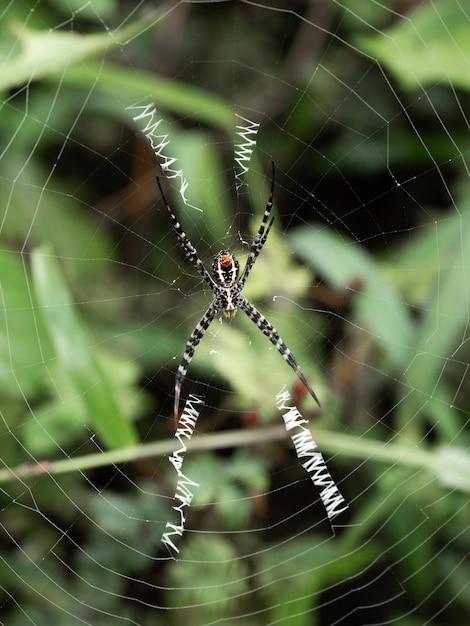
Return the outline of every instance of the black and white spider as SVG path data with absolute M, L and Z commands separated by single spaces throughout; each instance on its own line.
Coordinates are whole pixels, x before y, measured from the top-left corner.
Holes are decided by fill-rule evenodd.
M 196 348 L 218 311 L 223 311 L 226 318 L 231 320 L 235 317 L 238 308 L 242 309 L 270 341 L 295 372 L 319 407 L 320 402 L 300 368 L 294 356 L 271 324 L 241 293 L 245 283 L 266 240 L 274 220 L 274 216 L 269 220 L 273 204 L 274 178 L 274 164 L 273 162 L 271 189 L 262 221 L 257 234 L 253 241 L 243 272 L 239 278 L 239 263 L 229 250 L 222 250 L 216 256 L 209 272 L 204 265 L 171 209 L 165 197 L 158 176 L 157 182 L 177 239 L 187 260 L 192 264 L 212 290 L 214 298 L 187 341 L 185 351 L 177 371 L 175 382 L 174 413 L 175 427 L 178 423 L 178 410 L 182 384 Z

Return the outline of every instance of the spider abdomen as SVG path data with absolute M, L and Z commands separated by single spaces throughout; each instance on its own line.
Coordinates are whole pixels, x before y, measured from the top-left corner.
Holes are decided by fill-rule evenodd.
M 238 285 L 235 284 L 233 287 L 227 288 L 218 287 L 218 294 L 215 303 L 217 310 L 223 311 L 226 318 L 230 320 L 234 319 L 236 315 L 239 302 L 239 292 Z

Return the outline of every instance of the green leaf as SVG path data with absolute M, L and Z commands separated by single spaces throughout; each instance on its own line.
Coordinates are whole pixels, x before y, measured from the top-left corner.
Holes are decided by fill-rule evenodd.
M 47 370 L 43 367 L 43 374 L 48 384 L 48 397 L 52 396 L 51 400 L 37 405 L 34 412 L 34 418 L 22 424 L 22 441 L 29 452 L 36 457 L 46 457 L 57 450 L 58 445 L 65 448 L 78 438 L 83 436 L 83 425 L 89 423 L 88 408 L 81 395 L 77 394 L 74 382 L 58 361 L 49 360 Z M 146 396 L 141 393 L 136 393 L 136 387 L 141 373 L 135 361 L 127 361 L 113 354 L 102 351 L 96 351 L 95 355 L 102 372 L 112 372 L 112 376 L 108 376 L 111 391 L 120 407 L 129 415 L 136 416 L 140 414 L 146 402 Z
M 28 281 L 28 275 L 21 256 L 10 252 L 0 251 L 0 297 L 2 312 L 0 316 L 0 389 L 2 394 L 22 398 L 27 395 L 30 400 L 36 399 L 44 387 L 44 359 L 51 357 L 51 348 L 42 321 L 35 312 Z
M 213 533 L 209 536 L 194 535 L 181 546 L 180 560 L 172 563 L 168 570 L 169 583 L 179 590 L 177 595 L 178 605 L 183 606 L 198 603 L 198 618 L 204 618 L 198 623 L 206 623 L 213 619 L 220 622 L 221 611 L 227 611 L 236 607 L 241 597 L 248 592 L 246 564 L 238 555 L 232 543 L 226 538 Z M 186 563 L 184 569 L 178 566 L 182 562 Z M 204 561 L 204 567 L 200 566 Z
M 293 250 L 314 268 L 318 270 L 333 288 L 345 290 L 352 284 L 359 280 L 360 286 L 359 291 L 354 294 L 352 302 L 353 312 L 358 324 L 369 332 L 374 340 L 380 344 L 392 367 L 402 366 L 407 360 L 410 342 L 414 331 L 412 323 L 407 314 L 399 293 L 387 279 L 385 274 L 374 260 L 363 248 L 344 236 L 340 237 L 330 231 L 301 227 L 292 230 L 289 234 Z
M 151 73 L 139 72 L 138 75 L 121 67 L 90 61 L 89 57 L 105 53 L 109 48 L 121 44 L 136 33 L 145 31 L 144 26 L 151 21 L 151 17 L 155 18 L 155 11 L 145 19 L 134 23 L 127 28 L 103 34 L 91 34 L 85 35 L 72 32 L 52 31 L 35 31 L 15 22 L 13 29 L 21 45 L 21 53 L 2 64 L 2 71 L 0 77 L 0 90 L 8 90 L 32 80 L 45 79 L 60 80 L 64 85 L 84 87 L 88 89 L 92 86 L 100 88 L 108 95 L 112 94 L 117 102 L 141 101 L 154 102 L 160 108 L 167 108 L 182 115 L 189 115 L 207 123 L 221 126 L 231 133 L 234 131 L 234 120 L 232 108 L 226 101 L 216 97 L 211 93 L 171 80 L 160 78 Z
M 405 88 L 421 87 L 425 84 L 438 82 L 449 83 L 470 90 L 469 60 L 470 56 L 470 39 L 468 29 L 468 14 L 461 3 L 454 0 L 441 0 L 436 3 L 424 3 L 406 19 L 399 20 L 395 26 L 372 36 L 358 38 L 355 43 L 366 52 L 376 58 L 393 72 Z
M 90 346 L 90 341 L 82 321 L 74 306 L 60 271 L 56 258 L 44 247 L 35 250 L 32 255 L 32 275 L 42 318 L 48 331 L 59 364 L 68 378 L 69 385 L 74 389 L 75 399 L 80 398 L 87 416 L 87 421 L 106 445 L 113 448 L 135 445 L 138 439 L 135 430 L 122 411 L 114 393 L 108 376 L 112 376 L 112 371 L 108 372 L 102 368 Z
M 54 30 L 34 30 L 26 27 L 18 21 L 12 23 L 11 30 L 18 40 L 21 46 L 21 53 L 2 64 L 2 71 L 0 75 L 0 90 L 7 90 L 33 80 L 38 80 L 50 75 L 64 72 L 70 66 L 92 55 L 105 52 L 113 46 L 121 45 L 130 37 L 141 30 L 148 20 L 139 21 L 124 29 L 97 34 L 79 34 L 74 32 Z
M 140 104 L 154 103 L 160 109 L 166 109 L 183 116 L 189 116 L 204 123 L 219 126 L 231 134 L 234 130 L 234 119 L 232 106 L 226 101 L 209 92 L 176 81 L 158 77 L 154 74 L 140 70 L 138 74 L 128 71 L 124 68 L 107 64 L 103 65 L 94 61 L 86 61 L 70 67 L 61 79 L 62 83 L 72 86 L 89 88 L 93 86 L 102 89 L 105 94 L 111 95 L 119 102 L 125 102 L 126 106 L 133 103 Z
M 63 258 L 67 276 L 73 275 L 88 280 L 103 270 L 103 260 L 110 260 L 113 255 L 113 244 L 109 235 L 104 229 L 97 230 L 93 220 L 84 219 L 84 212 L 79 203 L 70 196 L 65 185 L 43 186 L 47 175 L 37 160 L 28 161 L 28 167 L 24 168 L 25 151 L 13 151 L 2 165 L 3 179 L 0 183 L 0 204 L 5 208 L 2 224 L 2 237 L 20 241 L 27 240 L 31 248 L 46 242 L 50 244 L 59 257 Z
M 189 237 L 195 245 L 203 227 L 206 238 L 210 237 L 209 242 L 220 248 L 221 242 L 227 238 L 227 225 L 230 221 L 229 211 L 234 195 L 227 200 L 223 185 L 223 179 L 220 175 L 220 165 L 217 160 L 217 155 L 214 145 L 207 142 L 207 133 L 197 130 L 186 130 L 179 132 L 175 127 L 171 132 L 171 143 L 168 147 L 168 153 L 178 159 L 177 167 L 182 169 L 189 186 L 186 195 L 191 206 L 185 205 L 180 195 L 175 193 L 179 189 L 173 185 L 172 198 L 169 203 L 175 203 L 175 209 L 185 228 Z M 201 212 L 196 211 L 193 206 L 200 208 Z
M 22 49 L 20 55 L 6 63 L 2 64 L 2 71 L 0 75 L 0 90 L 7 90 L 32 80 L 40 79 L 47 75 L 53 74 L 65 69 L 72 63 L 84 58 L 88 55 L 103 51 L 113 43 L 109 34 L 89 35 L 83 35 L 71 32 L 51 31 L 34 31 L 23 27 L 17 23 L 12 27 L 20 41 Z
M 470 263 L 470 240 L 462 233 L 468 233 L 470 228 L 470 202 L 465 199 L 459 205 L 459 211 L 434 223 L 424 230 L 397 258 L 398 267 L 404 268 L 407 272 L 412 268 L 417 272 L 410 277 L 417 281 L 423 281 L 427 288 L 417 303 L 422 307 L 420 314 L 421 319 L 413 338 L 413 358 L 406 372 L 406 379 L 412 392 L 407 394 L 406 401 L 400 406 L 401 420 L 403 424 L 409 423 L 411 418 L 423 414 L 422 408 L 426 405 L 426 414 L 433 414 L 435 422 L 447 441 L 452 441 L 459 436 L 461 425 L 452 404 L 453 395 L 446 385 L 448 368 L 460 359 L 454 355 L 461 344 L 468 325 L 468 311 L 470 307 L 470 292 L 468 288 L 467 269 Z
M 254 458 L 245 450 L 238 450 L 227 465 L 226 460 L 212 454 L 196 455 L 188 460 L 183 470 L 186 476 L 197 483 L 199 487 L 194 489 L 192 505 L 197 507 L 210 506 L 214 508 L 214 515 L 219 516 L 223 523 L 225 529 L 239 528 L 249 521 L 253 508 L 253 501 L 246 496 L 252 491 L 263 492 L 269 488 L 269 480 L 262 459 Z
M 20 43 L 21 53 L 3 63 L 0 77 L 0 90 L 6 91 L 33 80 L 45 79 L 57 81 L 70 86 L 101 89 L 107 96 L 112 95 L 116 102 L 127 103 L 122 108 L 136 101 L 154 102 L 159 108 L 165 108 L 184 116 L 190 116 L 204 122 L 222 127 L 232 135 L 234 131 L 234 119 L 232 106 L 212 93 L 172 80 L 161 78 L 151 73 L 141 71 L 137 74 L 122 67 L 89 60 L 92 56 L 103 55 L 110 48 L 124 44 L 137 34 L 146 32 L 146 27 L 158 17 L 158 10 L 148 14 L 143 20 L 138 20 L 126 28 L 102 34 L 85 34 L 48 30 L 40 31 L 27 28 L 15 21 L 10 29 Z

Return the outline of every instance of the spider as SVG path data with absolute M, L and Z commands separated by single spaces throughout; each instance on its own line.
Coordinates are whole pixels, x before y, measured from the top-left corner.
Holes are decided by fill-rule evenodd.
M 233 320 L 239 307 L 250 318 L 275 347 L 296 374 L 315 401 L 320 407 L 320 402 L 299 366 L 294 356 L 272 325 L 241 292 L 259 254 L 264 246 L 275 217 L 270 217 L 273 205 L 274 179 L 275 170 L 273 161 L 271 187 L 268 200 L 260 227 L 252 243 L 245 266 L 239 278 L 239 260 L 226 248 L 217 254 L 209 271 L 202 262 L 196 250 L 183 230 L 165 197 L 159 178 L 156 178 L 159 189 L 174 231 L 185 257 L 195 268 L 213 292 L 213 300 L 189 337 L 182 359 L 178 367 L 175 380 L 174 407 L 175 429 L 178 425 L 178 414 L 181 388 L 197 346 L 201 340 L 218 311 L 222 311 L 227 319 Z

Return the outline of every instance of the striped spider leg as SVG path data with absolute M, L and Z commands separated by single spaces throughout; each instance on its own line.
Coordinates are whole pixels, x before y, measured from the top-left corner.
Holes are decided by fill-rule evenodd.
M 289 364 L 319 407 L 321 406 L 318 398 L 302 371 L 294 356 L 290 350 L 279 335 L 277 331 L 267 319 L 266 317 L 262 315 L 250 301 L 243 296 L 239 294 L 238 305 L 270 341 L 276 348 L 287 363 Z
M 239 278 L 239 262 L 229 250 L 222 250 L 216 256 L 209 272 L 202 262 L 197 252 L 172 211 L 165 197 L 158 176 L 157 181 L 163 201 L 177 239 L 187 260 L 192 264 L 213 292 L 213 300 L 187 341 L 185 351 L 178 367 L 175 380 L 174 411 L 175 429 L 178 425 L 178 417 L 181 388 L 197 346 L 201 340 L 218 311 L 223 311 L 225 318 L 233 320 L 239 307 L 244 312 L 270 341 L 296 374 L 315 401 L 320 407 L 320 403 L 292 353 L 271 324 L 241 293 L 245 283 L 266 241 L 275 217 L 270 218 L 273 205 L 274 179 L 274 164 L 273 162 L 271 189 L 261 224 L 251 246 L 243 272 Z

